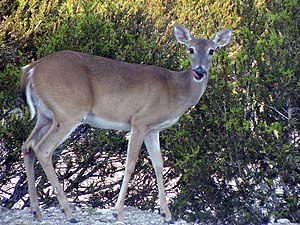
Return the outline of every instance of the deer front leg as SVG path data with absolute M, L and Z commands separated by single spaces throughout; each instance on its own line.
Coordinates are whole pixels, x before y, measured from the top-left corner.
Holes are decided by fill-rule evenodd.
M 160 206 L 160 213 L 164 218 L 166 222 L 170 222 L 172 219 L 171 213 L 169 209 L 167 204 L 165 190 L 163 180 L 163 161 L 160 149 L 159 136 L 159 132 L 154 130 L 148 133 L 145 138 L 145 144 L 150 156 L 156 175 L 159 194 Z
M 123 222 L 124 218 L 123 217 L 124 204 L 127 191 L 129 182 L 132 174 L 134 170 L 138 157 L 141 146 L 146 133 L 145 129 L 136 128 L 132 128 L 131 132 L 131 136 L 128 145 L 126 163 L 125 172 L 121 188 L 115 208 L 117 222 Z

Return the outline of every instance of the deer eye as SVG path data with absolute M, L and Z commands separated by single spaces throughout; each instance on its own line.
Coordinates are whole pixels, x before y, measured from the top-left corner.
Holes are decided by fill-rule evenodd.
M 189 50 L 190 54 L 194 54 L 194 49 L 193 48 L 189 48 Z
M 209 55 L 213 55 L 215 50 L 214 49 L 210 49 L 209 51 Z

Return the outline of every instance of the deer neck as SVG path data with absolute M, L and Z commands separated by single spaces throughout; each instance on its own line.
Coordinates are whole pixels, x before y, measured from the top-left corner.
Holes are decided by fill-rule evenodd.
M 194 72 L 192 69 L 186 72 L 173 72 L 176 73 L 176 80 L 177 86 L 181 93 L 184 104 L 186 104 L 187 108 L 191 107 L 197 104 L 204 93 L 206 89 L 208 81 L 208 74 L 206 74 L 201 80 L 197 80 L 196 81 Z

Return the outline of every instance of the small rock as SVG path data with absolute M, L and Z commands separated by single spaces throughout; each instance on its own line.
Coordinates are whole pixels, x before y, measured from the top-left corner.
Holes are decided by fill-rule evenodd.
M 277 223 L 282 224 L 290 224 L 291 223 L 288 219 L 284 218 L 283 219 L 279 219 L 278 218 Z
M 115 225 L 125 225 L 125 223 L 123 222 L 118 221 L 113 224 Z
M 181 219 L 180 219 L 173 224 L 178 225 L 184 225 L 189 224 L 187 222 Z
M 87 212 L 83 212 L 82 215 L 84 216 L 88 216 L 90 214 Z

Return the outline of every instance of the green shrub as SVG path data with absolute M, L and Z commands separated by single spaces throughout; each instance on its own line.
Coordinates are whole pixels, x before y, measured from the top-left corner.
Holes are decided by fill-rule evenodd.
M 19 178 L 7 201 L 1 203 L 9 207 L 14 207 L 18 201 L 27 206 L 26 181 L 20 148 L 32 128 L 28 108 L 21 104 L 19 89 L 20 67 L 42 57 L 62 49 L 70 49 L 134 63 L 153 64 L 176 70 L 188 70 L 189 63 L 185 48 L 176 42 L 172 33 L 174 22 L 187 26 L 196 37 L 212 37 L 220 28 L 234 27 L 234 36 L 229 46 L 215 54 L 210 74 L 210 80 L 205 94 L 198 105 L 186 113 L 174 127 L 161 133 L 161 143 L 167 171 L 164 175 L 167 187 L 172 186 L 171 182 L 177 177 L 178 181 L 173 189 L 168 188 L 168 192 L 177 195 L 170 201 L 174 217 L 181 217 L 187 220 L 224 224 L 266 223 L 272 214 L 277 218 L 285 217 L 295 222 L 299 222 L 299 109 L 300 76 L 299 63 L 299 5 L 296 0 L 282 1 L 200 1 L 181 0 L 177 1 L 97 1 L 54 1 L 5 0 L 0 3 L 1 33 L 0 93 L 1 115 L 0 144 L 0 196 L 4 195 L 11 178 Z M 71 199 L 78 204 L 88 204 L 92 206 L 109 207 L 115 203 L 121 179 L 107 182 L 106 177 L 113 177 L 122 170 L 124 163 L 127 142 L 124 137 L 125 133 L 100 130 L 81 125 L 57 150 L 54 155 L 57 173 Z M 126 205 L 155 209 L 157 192 L 154 175 L 144 146 L 130 188 Z M 37 163 L 36 172 L 38 192 L 43 204 L 49 206 L 56 201 L 48 190 L 49 184 Z M 79 197 L 90 194 L 84 202 Z M 95 175 L 100 181 L 93 182 Z

